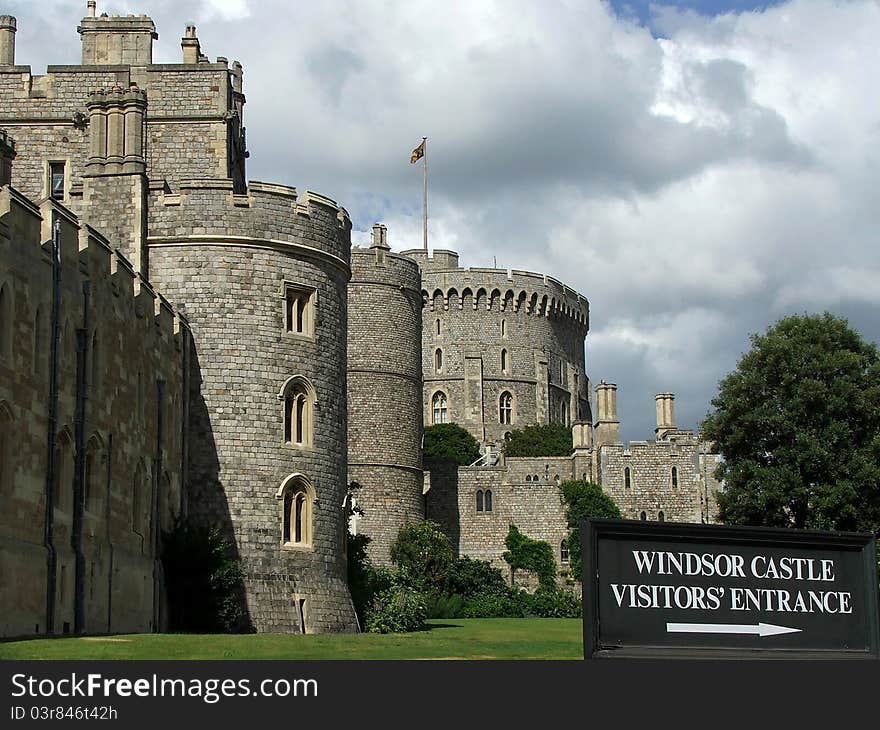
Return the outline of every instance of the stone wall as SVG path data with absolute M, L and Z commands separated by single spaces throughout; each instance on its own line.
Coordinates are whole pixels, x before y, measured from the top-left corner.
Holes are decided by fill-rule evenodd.
M 155 631 L 165 626 L 162 578 L 157 556 L 157 537 L 185 507 L 184 416 L 186 407 L 185 368 L 190 342 L 186 325 L 100 234 L 84 226 L 62 206 L 47 200 L 39 208 L 9 187 L 0 190 L 0 291 L 0 341 L 8 345 L 0 361 L 0 582 L 0 635 Z M 53 304 L 52 223 L 59 220 L 61 233 L 57 368 L 57 422 L 50 433 Z M 50 452 L 57 472 L 57 486 L 50 491 Z
M 393 253 L 382 247 L 352 250 L 352 278 L 348 286 L 349 327 L 348 343 L 349 478 L 362 485 L 354 497 L 363 514 L 353 519 L 353 532 L 370 536 L 368 553 L 375 564 L 387 564 L 390 560 L 390 548 L 402 526 L 423 519 L 421 444 L 422 433 L 421 328 L 420 270 L 411 259 Z
M 437 392 L 447 395 L 447 420 L 464 426 L 481 442 L 500 443 L 508 431 L 529 425 L 590 419 L 589 386 L 585 371 L 584 341 L 588 327 L 588 304 L 581 295 L 546 275 L 497 269 L 457 268 L 458 255 L 453 252 L 437 252 L 427 258 L 421 250 L 404 251 L 422 265 L 423 325 L 422 347 L 424 387 L 423 407 L 426 425 L 434 421 L 432 405 Z M 502 423 L 499 399 L 506 392 L 512 396 L 511 423 Z M 438 369 L 438 350 L 442 361 Z
M 184 185 L 182 195 L 155 199 L 151 206 L 149 247 L 150 267 L 158 287 L 181 306 L 191 324 L 196 350 L 192 369 L 190 471 L 192 512 L 204 521 L 221 525 L 234 541 L 246 572 L 245 586 L 250 625 L 260 632 L 351 631 L 357 627 L 346 581 L 345 547 L 347 523 L 344 504 L 347 478 L 346 341 L 347 310 L 346 287 L 349 278 L 350 223 L 345 212 L 328 199 L 309 192 L 299 196 L 291 187 L 251 185 L 247 196 L 232 195 L 231 182 Z M 283 394 L 291 381 L 305 384 L 314 435 L 299 443 L 285 435 Z M 308 485 L 312 514 L 302 542 L 284 539 L 285 488 L 293 479 Z M 311 331 L 300 333 L 286 331 L 286 288 L 312 293 Z

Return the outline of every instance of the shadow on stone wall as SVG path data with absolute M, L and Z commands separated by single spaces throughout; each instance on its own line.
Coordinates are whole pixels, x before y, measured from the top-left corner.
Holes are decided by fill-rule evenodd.
M 229 558 L 235 560 L 242 559 L 236 539 L 226 493 L 220 480 L 220 463 L 207 405 L 202 394 L 202 379 L 198 353 L 194 342 L 190 363 L 189 384 L 189 438 L 188 505 L 187 514 L 196 525 L 218 527 L 223 538 L 230 547 Z M 244 582 L 238 579 L 233 592 L 234 600 L 241 616 L 237 631 L 246 633 L 254 631 L 247 605 Z
M 454 553 L 458 554 L 460 550 L 460 521 L 458 491 L 458 465 L 453 462 L 436 460 L 426 457 L 424 467 L 430 474 L 430 489 L 426 496 L 426 519 L 431 520 L 439 524 L 449 538 Z

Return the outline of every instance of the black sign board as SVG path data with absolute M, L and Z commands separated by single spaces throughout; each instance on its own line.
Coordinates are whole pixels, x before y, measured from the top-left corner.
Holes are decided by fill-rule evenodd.
M 690 656 L 808 658 L 878 658 L 878 596 L 877 559 L 874 535 L 617 520 L 587 520 L 582 523 L 585 658 L 612 656 Z

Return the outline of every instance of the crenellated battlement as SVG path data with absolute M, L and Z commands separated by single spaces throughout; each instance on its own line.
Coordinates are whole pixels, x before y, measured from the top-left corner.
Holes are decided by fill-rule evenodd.
M 177 192 L 171 193 L 165 188 L 151 190 L 149 247 L 203 244 L 270 247 L 284 250 L 292 245 L 304 255 L 328 257 L 340 268 L 349 272 L 351 220 L 346 210 L 329 197 L 307 190 L 301 193 L 289 186 L 252 181 L 243 194 L 235 193 L 232 179 L 199 179 L 181 181 Z
M 16 261 L 25 262 L 29 259 L 51 261 L 52 228 L 56 220 L 60 226 L 60 259 L 64 278 L 83 275 L 92 280 L 92 288 L 106 286 L 115 298 L 123 300 L 122 309 L 134 311 L 138 317 L 148 317 L 154 322 L 156 335 L 162 339 L 179 340 L 188 330 L 187 321 L 160 292 L 135 269 L 131 262 L 98 231 L 83 222 L 70 210 L 55 200 L 47 199 L 37 205 L 10 186 L 0 187 L 0 241 L 5 240 L 12 248 L 9 252 Z

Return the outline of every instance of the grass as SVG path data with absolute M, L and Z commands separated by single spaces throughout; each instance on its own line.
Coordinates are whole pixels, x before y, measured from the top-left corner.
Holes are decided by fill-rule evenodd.
M 62 659 L 67 660 L 146 659 L 229 659 L 236 660 L 259 659 L 312 660 L 356 659 L 583 659 L 582 624 L 581 619 L 438 619 L 430 621 L 428 630 L 407 634 L 358 634 L 289 635 L 271 634 L 225 635 L 144 634 L 66 638 L 46 638 L 0 643 L 0 659 Z

